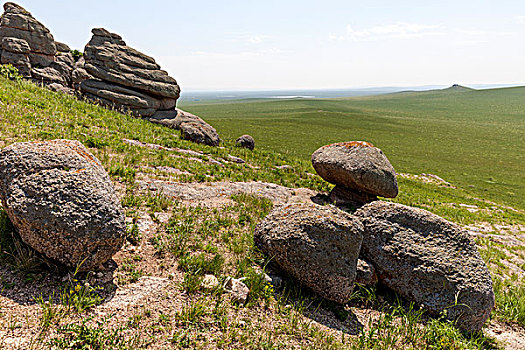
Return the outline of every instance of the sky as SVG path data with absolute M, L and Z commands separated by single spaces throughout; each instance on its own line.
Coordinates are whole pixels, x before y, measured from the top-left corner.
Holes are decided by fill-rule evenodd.
M 55 39 L 82 51 L 91 37 L 90 28 L 103 27 L 122 36 L 127 44 L 151 56 L 177 80 L 183 91 L 216 90 L 331 89 L 395 86 L 494 84 L 525 84 L 525 1 L 454 0 L 380 1 L 327 0 L 319 1 L 194 0 L 190 1 L 130 0 L 15 0 L 49 28 Z

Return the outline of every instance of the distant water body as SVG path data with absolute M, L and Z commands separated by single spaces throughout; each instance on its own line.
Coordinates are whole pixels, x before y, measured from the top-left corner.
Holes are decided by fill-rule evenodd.
M 446 88 L 450 86 L 438 85 L 430 85 L 428 86 L 386 87 L 354 89 L 330 89 L 308 90 L 280 90 L 258 91 L 185 91 L 181 93 L 180 101 L 184 103 L 198 103 L 214 101 L 232 101 L 262 99 L 309 99 L 332 98 L 338 98 L 376 95 L 406 91 L 422 91 Z M 472 85 L 471 88 L 492 88 L 510 86 L 508 85 Z

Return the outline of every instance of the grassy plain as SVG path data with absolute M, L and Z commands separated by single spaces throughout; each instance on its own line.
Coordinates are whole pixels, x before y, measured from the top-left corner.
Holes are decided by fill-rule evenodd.
M 479 197 L 525 209 L 525 87 L 484 90 L 448 89 L 436 91 L 399 93 L 369 97 L 341 99 L 255 100 L 244 102 L 187 103 L 181 107 L 202 117 L 213 125 L 223 137 L 233 139 L 245 132 L 254 136 L 258 147 L 307 160 L 318 147 L 335 142 L 354 140 L 366 140 L 383 149 L 397 171 L 416 174 L 433 173 L 465 189 Z
M 114 257 L 115 267 L 89 276 L 71 275 L 40 266 L 38 256 L 17 240 L 7 216 L 0 209 L 0 346 L 25 341 L 17 348 L 92 349 L 175 348 L 310 349 L 498 349 L 494 341 L 486 337 L 493 324 L 485 327 L 482 334 L 463 335 L 450 322 L 430 318 L 412 305 L 398 301 L 394 294 L 374 289 L 356 291 L 356 298 L 344 307 L 326 303 L 285 277 L 282 287 L 275 288 L 264 280 L 265 257 L 253 246 L 253 228 L 271 209 L 271 202 L 252 195 L 231 195 L 231 204 L 220 208 L 192 205 L 150 190 L 140 189 L 138 183 L 146 179 L 177 182 L 262 181 L 326 192 L 332 187 L 314 174 L 308 159 L 310 152 L 326 142 L 353 139 L 368 139 L 384 149 L 398 170 L 411 171 L 395 151 L 395 132 L 403 133 L 403 122 L 408 129 L 421 127 L 428 134 L 424 121 L 407 117 L 405 112 L 390 112 L 375 122 L 380 112 L 363 113 L 367 103 L 377 107 L 373 99 L 234 103 L 187 106 L 189 110 L 200 114 L 218 128 L 225 140 L 221 148 L 202 146 L 181 139 L 177 131 L 85 103 L 67 95 L 52 92 L 23 81 L 13 82 L 0 77 L 0 148 L 19 141 L 65 138 L 80 140 L 101 160 L 119 191 L 129 224 L 129 235 L 125 247 Z M 525 271 L 525 251 L 523 247 L 504 244 L 501 239 L 516 237 L 510 230 L 513 224 L 525 225 L 525 213 L 474 198 L 471 188 L 456 188 L 400 176 L 400 194 L 395 201 L 424 208 L 460 224 L 489 224 L 493 230 L 476 242 L 495 280 L 496 306 L 490 322 L 522 333 L 525 326 L 525 288 L 520 281 Z M 166 288 L 124 308 L 111 308 L 111 293 L 133 290 L 146 277 L 168 280 Z M 250 290 L 248 302 L 244 307 L 233 301 L 222 286 L 228 276 L 243 277 Z M 242 133 L 254 134 L 258 146 L 254 152 L 234 147 L 232 139 Z M 432 172 L 454 181 L 435 169 L 437 160 L 419 155 L 426 165 L 411 172 Z M 201 286 L 205 274 L 212 274 L 222 283 L 210 291 Z M 441 127 L 446 140 L 453 138 L 444 121 L 435 115 L 430 121 Z M 418 154 L 409 142 L 398 135 L 398 142 L 411 154 Z M 126 143 L 125 138 L 162 146 L 150 148 Z M 341 129 L 349 126 L 345 118 L 362 120 L 354 126 L 360 133 Z M 227 162 L 229 155 L 243 158 L 247 164 Z M 144 230 L 141 224 L 148 220 L 155 223 L 154 230 Z M 523 141 L 512 139 L 511 157 Z M 352 328 L 357 314 L 363 321 L 361 327 Z M 168 222 L 159 222 L 158 213 L 168 216 Z M 179 173 L 166 173 L 166 168 L 184 170 Z M 488 189 L 492 184 L 481 181 L 478 185 Z M 399 126 L 395 122 L 394 113 L 399 113 Z M 375 130 L 379 132 L 372 137 L 365 134 Z M 221 167 L 209 158 L 223 162 Z M 201 153 L 188 155 L 188 150 Z M 288 169 L 276 168 L 286 164 Z

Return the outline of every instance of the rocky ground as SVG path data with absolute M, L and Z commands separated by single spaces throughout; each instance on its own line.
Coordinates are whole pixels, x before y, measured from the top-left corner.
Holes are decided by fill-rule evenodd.
M 309 189 L 294 189 L 263 182 L 216 182 L 184 183 L 179 179 L 187 170 L 170 167 L 138 167 L 133 193 L 129 192 L 130 185 L 116 180 L 115 185 L 125 206 L 128 226 L 135 229 L 134 235 L 102 270 L 87 276 L 46 269 L 28 273 L 20 273 L 21 265 L 1 265 L 0 270 L 0 347 L 11 349 L 47 348 L 52 344 L 57 348 L 69 348 L 60 341 L 80 344 L 88 336 L 104 339 L 115 348 L 142 347 L 157 349 L 173 347 L 226 348 L 262 348 L 266 346 L 293 348 L 325 348 L 326 344 L 338 344 L 372 329 L 386 317 L 381 306 L 389 296 L 380 293 L 374 298 L 365 298 L 344 308 L 322 301 L 306 291 L 301 291 L 280 272 L 268 269 L 270 284 L 243 305 L 233 302 L 234 296 L 219 285 L 207 290 L 200 287 L 201 279 L 191 280 L 187 263 L 182 264 L 177 253 L 177 241 L 173 241 L 174 230 L 191 224 L 198 234 L 186 242 L 189 255 L 204 254 L 207 259 L 220 253 L 225 263 L 215 272 L 221 284 L 227 276 L 238 277 L 240 263 L 246 273 L 260 270 L 256 255 L 248 253 L 244 240 L 251 236 L 254 225 L 268 210 L 269 201 L 277 204 L 327 199 Z M 474 239 L 485 239 L 506 247 L 506 259 L 497 261 L 494 265 L 503 264 L 516 273 L 523 274 L 523 250 L 511 248 L 524 246 L 525 229 L 521 226 L 508 226 L 486 223 L 465 225 Z M 493 318 L 484 329 L 484 334 L 495 339 L 507 349 L 523 349 L 525 345 L 525 329 Z M 66 294 L 78 295 L 80 287 L 85 293 L 82 302 L 90 302 L 95 294 L 104 298 L 85 312 L 77 312 L 73 302 L 66 306 L 60 300 Z M 173 156 L 227 162 L 231 160 L 213 158 L 197 151 L 182 149 L 167 150 Z M 253 198 L 266 198 L 266 208 L 260 212 L 261 203 L 253 207 Z M 213 218 L 219 225 L 207 228 L 202 221 L 207 217 Z M 68 323 L 84 326 L 83 332 L 75 328 L 67 328 Z M 163 147 L 155 144 L 135 144 L 136 147 Z M 428 320 L 423 316 L 417 323 L 421 328 Z M 397 316 L 393 322 L 403 323 L 403 317 Z M 187 218 L 197 214 L 195 221 L 190 223 Z M 239 197 L 243 192 L 249 197 Z

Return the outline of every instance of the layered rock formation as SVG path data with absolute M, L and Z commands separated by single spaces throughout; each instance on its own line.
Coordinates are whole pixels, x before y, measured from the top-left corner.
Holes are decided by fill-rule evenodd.
M 73 269 L 80 267 L 79 271 L 87 271 L 97 267 L 111 258 L 122 246 L 126 231 L 123 209 L 109 177 L 98 160 L 79 141 L 55 140 L 54 141 L 14 143 L 0 151 L 0 199 L 5 210 L 24 242 L 45 256 L 60 262 Z
M 126 45 L 120 36 L 101 28 L 96 28 L 92 30 L 93 37 L 85 47 L 83 60 L 79 61 L 73 74 L 74 83 L 87 98 L 98 101 L 101 105 L 112 106 L 124 112 L 130 112 L 135 116 L 155 118 L 159 117 L 172 118 L 176 116 L 175 105 L 180 93 L 180 89 L 175 79 L 169 76 L 167 72 L 162 70 L 154 59 Z
M 34 18 L 30 13 L 20 6 L 7 1 L 4 5 L 4 11 L 0 21 L 0 38 L 1 46 L 0 60 L 2 64 L 11 64 L 17 68 L 23 77 L 30 78 L 37 83 L 50 84 L 59 84 L 64 87 L 69 87 L 71 83 L 71 73 L 73 69 L 74 61 L 70 52 L 65 50 L 68 45 L 59 44 L 57 50 L 57 44 L 49 30 L 41 23 Z

